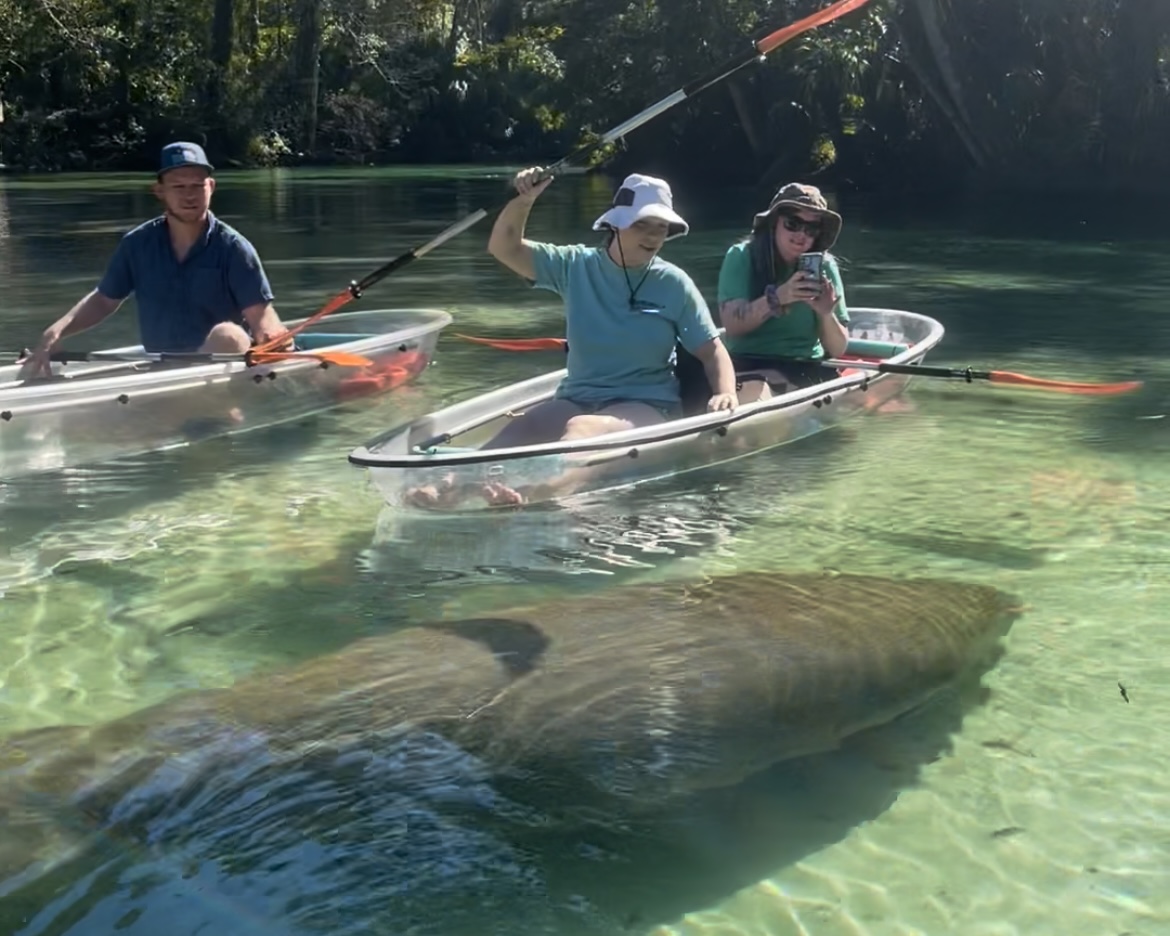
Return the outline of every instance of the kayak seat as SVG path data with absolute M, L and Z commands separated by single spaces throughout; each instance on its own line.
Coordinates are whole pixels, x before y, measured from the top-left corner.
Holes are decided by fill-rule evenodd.
M 678 343 L 676 350 L 675 376 L 679 380 L 683 417 L 687 417 L 705 413 L 712 391 L 702 362 Z M 744 382 L 754 379 L 763 379 L 761 374 L 748 371 L 736 372 L 736 390 L 742 390 Z
M 711 396 L 711 389 L 702 362 L 680 344 L 676 344 L 676 352 L 675 375 L 679 382 L 683 417 L 693 416 L 706 412 L 707 403 Z

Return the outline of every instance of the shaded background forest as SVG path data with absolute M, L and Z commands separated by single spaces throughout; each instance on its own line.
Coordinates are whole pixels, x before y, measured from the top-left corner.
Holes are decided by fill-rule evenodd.
M 212 160 L 223 166 L 495 162 L 530 163 L 557 157 L 746 48 L 749 41 L 827 4 L 816 0 L 165 0 L 0 0 L 0 164 L 34 170 L 150 169 L 163 142 L 179 137 L 204 141 Z M 1169 188 L 1165 160 L 1170 141 L 1170 2 L 1166 0 L 874 0 L 862 11 L 797 39 L 768 58 L 630 135 L 614 166 L 764 184 L 797 174 L 856 189 L 966 188 L 1045 191 Z

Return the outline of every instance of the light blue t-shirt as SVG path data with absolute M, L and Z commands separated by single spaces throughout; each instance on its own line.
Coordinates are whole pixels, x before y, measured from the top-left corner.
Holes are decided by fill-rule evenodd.
M 675 406 L 680 402 L 679 386 L 673 371 L 676 341 L 691 353 L 719 334 L 705 301 L 691 278 L 679 267 L 655 257 L 648 266 L 622 268 L 609 257 L 605 248 L 580 245 L 563 246 L 531 242 L 536 287 L 549 290 L 563 297 L 568 347 L 567 374 L 556 392 L 558 397 L 593 405 L 619 400 L 642 401 L 656 405 Z

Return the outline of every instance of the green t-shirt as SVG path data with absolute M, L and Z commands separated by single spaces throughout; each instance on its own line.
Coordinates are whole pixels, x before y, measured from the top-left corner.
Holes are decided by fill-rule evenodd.
M 824 350 L 820 341 L 816 313 L 806 302 L 797 302 L 788 307 L 786 315 L 769 317 L 756 329 L 743 335 L 723 337 L 726 347 L 732 353 L 805 360 L 818 360 L 824 357 Z M 726 301 L 741 300 L 752 301 L 760 297 L 752 294 L 751 261 L 748 242 L 732 245 L 726 254 L 719 274 L 717 299 L 720 306 Z M 845 298 L 845 292 L 836 260 L 826 253 L 822 267 L 823 273 L 832 283 L 839 298 L 833 313 L 847 327 L 850 321 Z M 777 285 L 786 281 L 796 271 L 794 265 L 779 274 Z

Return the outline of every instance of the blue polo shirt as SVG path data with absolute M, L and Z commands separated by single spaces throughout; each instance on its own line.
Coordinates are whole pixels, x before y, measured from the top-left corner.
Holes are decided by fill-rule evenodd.
M 241 310 L 273 300 L 274 296 L 256 250 L 246 238 L 209 212 L 209 224 L 204 236 L 194 244 L 182 262 L 177 260 L 171 245 L 165 215 L 146 222 L 123 235 L 97 290 L 110 299 L 120 301 L 135 293 L 141 344 L 149 352 L 184 352 L 198 350 L 214 326 L 227 321 L 246 327 Z

